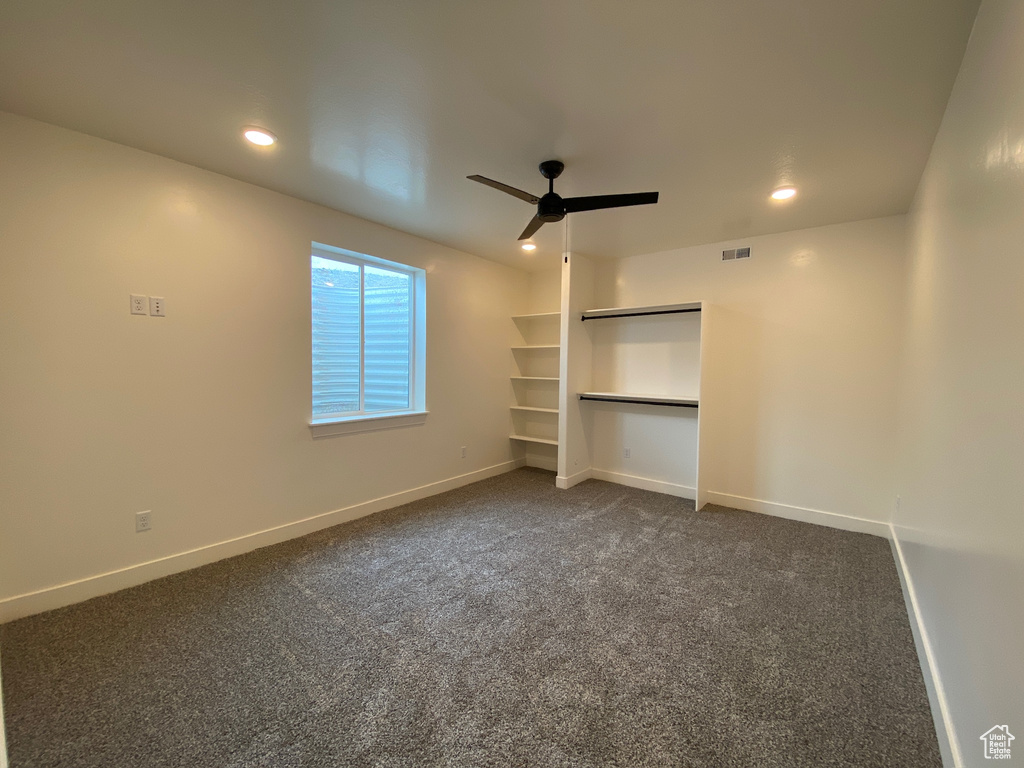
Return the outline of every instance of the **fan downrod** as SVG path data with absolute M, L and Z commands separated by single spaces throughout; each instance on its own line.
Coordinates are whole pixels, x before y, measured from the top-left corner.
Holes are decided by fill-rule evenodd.
M 549 160 L 540 163 L 539 168 L 540 172 L 549 182 L 549 191 L 539 199 L 537 218 L 544 223 L 554 223 L 562 220 L 565 215 L 565 208 L 562 198 L 553 191 L 554 180 L 564 171 L 564 164 L 557 160 Z

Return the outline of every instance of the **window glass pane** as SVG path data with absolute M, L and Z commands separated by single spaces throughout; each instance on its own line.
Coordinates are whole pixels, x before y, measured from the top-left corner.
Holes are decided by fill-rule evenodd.
M 359 410 L 359 266 L 311 256 L 313 419 Z
M 410 366 L 412 275 L 365 264 L 364 288 L 364 411 L 404 410 L 410 408 Z

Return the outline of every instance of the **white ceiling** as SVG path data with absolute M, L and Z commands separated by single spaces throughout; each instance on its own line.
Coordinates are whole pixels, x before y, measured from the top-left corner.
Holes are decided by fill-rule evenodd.
M 542 228 L 535 255 L 523 255 L 515 239 L 534 212 L 528 204 L 464 179 L 478 173 L 539 194 L 546 186 L 535 166 L 544 159 L 559 158 L 568 166 L 555 188 L 564 196 L 660 190 L 659 205 L 572 214 L 571 249 L 605 258 L 906 212 L 909 207 L 956 75 L 979 0 L 493 0 L 263 0 L 119 0 L 11 2 L 0 4 L 0 108 L 130 145 L 332 207 L 486 257 L 527 268 L 555 265 L 565 232 L 561 223 Z M 257 151 L 239 138 L 248 123 L 266 126 L 281 138 L 273 151 Z M 768 193 L 783 182 L 797 185 L 801 194 L 787 205 L 769 202 Z

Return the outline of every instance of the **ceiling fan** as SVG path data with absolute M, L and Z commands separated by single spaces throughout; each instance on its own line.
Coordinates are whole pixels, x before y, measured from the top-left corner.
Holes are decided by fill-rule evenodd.
M 522 190 L 479 175 L 471 175 L 466 178 L 494 188 L 532 204 L 537 204 L 537 212 L 518 239 L 523 240 L 530 238 L 543 224 L 561 221 L 568 213 L 600 209 L 658 203 L 659 192 L 634 193 L 563 198 L 553 192 L 553 181 L 564 171 L 564 164 L 557 160 L 548 160 L 539 164 L 540 174 L 549 180 L 549 191 L 540 198 Z

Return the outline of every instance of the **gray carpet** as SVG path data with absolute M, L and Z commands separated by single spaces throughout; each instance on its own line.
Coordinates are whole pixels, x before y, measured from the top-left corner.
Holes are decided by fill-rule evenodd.
M 11 768 L 200 766 L 621 766 L 939 766 L 941 760 L 890 546 L 880 538 L 719 508 L 699 513 L 680 499 L 596 481 L 558 492 L 549 473 L 520 470 L 345 525 L 0 628 Z

